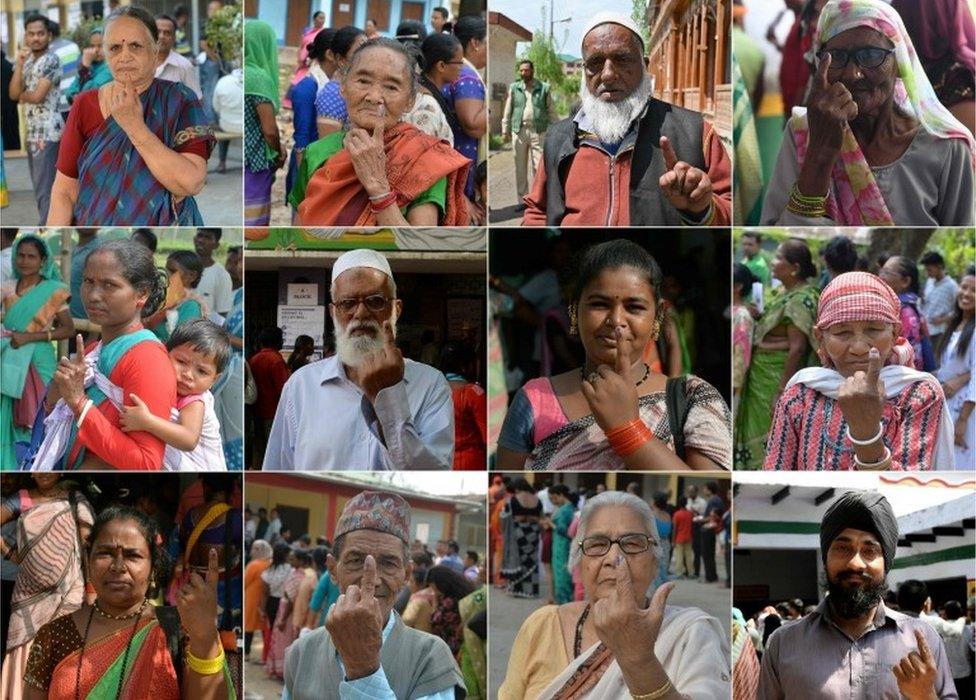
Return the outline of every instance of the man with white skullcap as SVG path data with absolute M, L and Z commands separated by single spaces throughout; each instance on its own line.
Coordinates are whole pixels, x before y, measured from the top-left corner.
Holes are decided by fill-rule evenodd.
M 526 203 L 524 226 L 584 225 L 589 226 L 638 226 L 661 225 L 717 226 L 730 224 L 731 202 L 731 162 L 711 124 L 703 120 L 701 114 L 654 99 L 644 43 L 637 25 L 627 15 L 602 11 L 591 19 L 584 31 L 581 48 L 583 68 L 580 90 L 581 109 L 572 117 L 550 126 L 546 133 L 542 159 Z
M 263 470 L 364 470 L 451 469 L 453 460 L 454 439 L 453 406 L 450 388 L 443 374 L 430 366 L 404 358 L 396 345 L 396 327 L 402 308 L 388 261 L 381 253 L 366 249 L 348 251 L 337 258 L 332 270 L 330 311 L 334 327 L 336 355 L 297 370 L 284 386 L 264 457 Z

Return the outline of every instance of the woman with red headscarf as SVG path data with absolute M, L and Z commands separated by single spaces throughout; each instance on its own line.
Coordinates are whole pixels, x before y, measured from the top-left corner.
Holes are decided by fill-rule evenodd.
M 901 335 L 900 301 L 894 291 L 877 276 L 864 272 L 850 272 L 837 276 L 820 295 L 815 334 L 822 366 L 803 369 L 791 378 L 776 405 L 764 468 L 807 470 L 905 469 L 912 470 L 954 469 L 953 432 L 941 386 L 932 375 L 914 369 L 912 347 Z

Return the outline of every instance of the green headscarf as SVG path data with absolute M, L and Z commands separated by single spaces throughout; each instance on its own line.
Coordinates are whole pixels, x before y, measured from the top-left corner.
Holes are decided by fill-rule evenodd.
M 39 244 L 44 252 L 45 256 L 40 272 L 40 276 L 44 279 L 59 282 L 61 281 L 60 273 L 55 263 L 55 257 L 48 243 L 42 238 L 35 234 L 26 234 L 17 238 L 12 247 L 13 274 L 16 279 L 20 279 L 20 274 L 16 266 L 16 259 L 20 245 L 27 240 L 34 241 Z
M 244 80 L 245 94 L 261 96 L 271 101 L 277 114 L 280 109 L 279 74 L 276 36 L 270 24 L 261 20 L 247 19 L 245 23 L 245 63 Z

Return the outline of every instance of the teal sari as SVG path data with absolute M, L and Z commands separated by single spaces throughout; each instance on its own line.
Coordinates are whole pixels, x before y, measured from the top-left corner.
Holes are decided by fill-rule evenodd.
M 30 439 L 31 425 L 15 425 L 17 402 L 25 398 L 25 386 L 29 392 L 34 389 L 34 382 L 38 376 L 45 387 L 49 384 L 57 366 L 56 346 L 52 343 L 44 341 L 32 342 L 17 348 L 12 347 L 10 337 L 0 337 L 0 471 L 16 470 L 18 466 L 14 443 Z M 67 285 L 61 282 L 50 248 L 44 240 L 35 235 L 24 235 L 13 244 L 12 256 L 15 262 L 19 247 L 26 239 L 40 243 L 46 253 L 45 261 L 40 273 L 43 280 L 21 296 L 13 292 L 3 299 L 5 314 L 2 326 L 5 332 L 42 332 L 50 329 L 57 314 L 67 303 L 71 295 Z M 14 266 L 14 278 L 20 280 L 20 274 Z M 43 400 L 43 396 L 33 398 Z
M 196 299 L 188 298 L 183 301 L 176 307 L 177 317 L 174 327 L 174 329 L 186 322 L 204 317 L 201 305 Z M 164 313 L 163 320 L 152 328 L 152 331 L 160 341 L 165 343 L 169 338 L 171 334 L 169 330 L 167 320 Z
M 574 507 L 568 503 L 564 503 L 552 516 L 554 531 L 552 547 L 552 566 L 556 603 L 561 604 L 573 602 L 573 587 L 572 576 L 567 567 L 571 541 L 568 531 L 575 513 Z

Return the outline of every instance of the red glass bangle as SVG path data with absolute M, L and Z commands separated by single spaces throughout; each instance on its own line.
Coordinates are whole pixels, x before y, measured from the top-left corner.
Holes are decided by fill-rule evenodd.
M 653 433 L 639 417 L 627 423 L 607 431 L 606 435 L 611 448 L 619 455 L 624 457 L 634 453 L 653 438 Z

